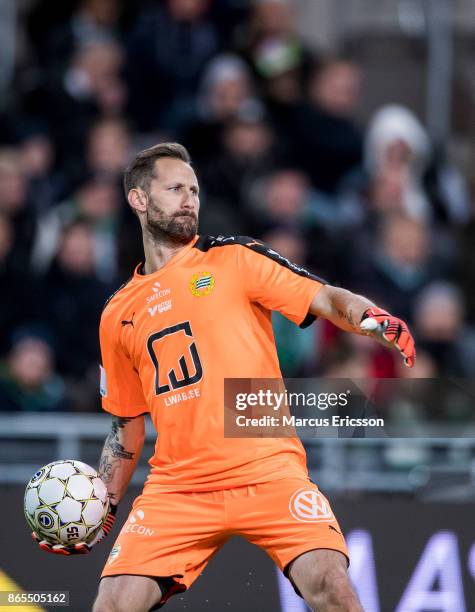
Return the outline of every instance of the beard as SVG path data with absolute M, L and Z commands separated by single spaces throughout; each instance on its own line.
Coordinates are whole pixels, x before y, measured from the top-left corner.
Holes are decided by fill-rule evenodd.
M 175 245 L 186 244 L 194 238 L 197 232 L 198 221 L 197 216 L 194 212 L 188 211 L 178 211 L 171 215 L 165 215 L 164 211 L 154 202 L 150 200 L 151 206 L 147 209 L 145 229 L 152 237 L 155 242 L 171 244 Z

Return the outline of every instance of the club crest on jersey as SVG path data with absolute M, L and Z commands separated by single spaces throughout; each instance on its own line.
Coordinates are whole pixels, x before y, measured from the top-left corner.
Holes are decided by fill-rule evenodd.
M 192 294 L 199 297 L 200 296 L 209 295 L 212 291 L 214 287 L 215 281 L 214 276 L 209 272 L 200 272 L 193 275 L 189 283 L 189 287 Z

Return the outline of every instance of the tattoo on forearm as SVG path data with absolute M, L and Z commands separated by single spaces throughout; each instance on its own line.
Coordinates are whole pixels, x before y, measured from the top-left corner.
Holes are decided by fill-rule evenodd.
M 348 308 L 347 312 L 346 313 L 339 309 L 337 311 L 338 316 L 344 319 L 349 322 L 348 323 L 354 327 L 355 323 L 353 317 L 353 313 L 351 308 Z
M 355 325 L 355 323 L 353 317 L 353 313 L 351 308 L 348 308 L 347 315 L 347 319 L 349 323 L 353 326 Z
M 117 458 L 132 460 L 135 454 L 125 450 L 122 444 L 120 444 L 119 439 L 120 430 L 123 429 L 126 424 L 132 420 L 131 418 L 115 418 L 112 423 L 112 428 L 106 440 L 105 446 L 110 448 L 113 456 Z
M 106 438 L 99 465 L 99 472 L 101 477 L 105 484 L 111 483 L 116 473 L 120 468 L 122 460 L 133 460 L 135 453 L 126 450 L 123 445 L 119 442 L 120 431 L 132 418 L 126 418 L 114 417 L 111 430 Z M 113 501 L 115 497 L 113 493 L 109 492 Z
M 118 466 L 117 464 L 115 465 L 110 456 L 109 456 L 103 451 L 100 461 L 99 468 L 99 473 L 101 477 L 105 484 L 110 483 L 113 477 L 115 471 Z

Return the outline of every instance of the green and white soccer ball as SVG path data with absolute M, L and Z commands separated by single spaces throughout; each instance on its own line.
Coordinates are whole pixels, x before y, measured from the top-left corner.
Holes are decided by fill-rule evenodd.
M 109 510 L 109 499 L 106 487 L 96 471 L 85 463 L 75 460 L 65 460 L 50 463 L 38 470 L 27 485 L 24 500 L 24 513 L 29 526 L 41 538 L 52 544 L 72 545 L 78 542 L 91 542 L 101 528 Z

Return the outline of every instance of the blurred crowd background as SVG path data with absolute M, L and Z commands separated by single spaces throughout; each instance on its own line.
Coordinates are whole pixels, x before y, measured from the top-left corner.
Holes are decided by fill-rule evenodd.
M 0 411 L 98 411 L 98 323 L 103 304 L 143 257 L 139 227 L 126 202 L 121 183 L 123 169 L 135 152 L 161 141 L 177 140 L 189 148 L 202 188 L 201 234 L 246 234 L 263 240 L 285 256 L 334 283 L 365 295 L 411 324 L 418 345 L 418 361 L 414 370 L 405 369 L 399 357 L 367 339 L 342 333 L 325 321 L 302 331 L 276 314 L 274 323 L 282 369 L 286 376 L 467 378 L 475 375 L 475 198 L 474 181 L 475 89 L 470 61 L 475 25 L 472 3 L 453 2 L 450 74 L 439 72 L 448 116 L 430 116 L 430 96 L 437 96 L 437 79 L 427 79 L 431 63 L 429 2 L 350 0 L 89 0 L 5 0 L 0 9 Z

